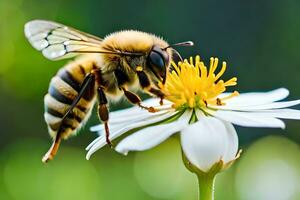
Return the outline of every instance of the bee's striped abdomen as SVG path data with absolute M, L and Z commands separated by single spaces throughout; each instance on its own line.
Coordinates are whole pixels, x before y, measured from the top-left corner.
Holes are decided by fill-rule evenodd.
M 62 137 L 66 139 L 71 135 L 75 134 L 84 123 L 89 117 L 91 113 L 92 107 L 95 101 L 95 83 L 91 84 L 81 99 L 73 110 L 63 122 L 62 121 L 63 117 L 74 100 L 77 96 L 80 90 L 80 86 L 82 83 L 86 75 L 91 72 L 92 69 L 96 67 L 92 61 L 82 59 L 81 60 L 75 61 L 69 64 L 63 68 L 59 70 L 56 76 L 52 78 L 49 87 L 48 94 L 44 97 L 45 109 L 45 113 L 44 115 L 46 123 L 47 123 L 49 132 L 52 137 L 55 137 L 60 126 L 61 126 L 62 134 L 61 132 Z

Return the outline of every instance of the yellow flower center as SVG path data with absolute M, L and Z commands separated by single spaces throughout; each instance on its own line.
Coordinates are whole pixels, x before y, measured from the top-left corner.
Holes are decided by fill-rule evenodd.
M 164 85 L 160 84 L 159 86 L 162 91 L 166 96 L 165 98 L 170 101 L 174 103 L 175 108 L 187 107 L 192 108 L 197 108 L 206 107 L 210 105 L 225 105 L 224 101 L 237 95 L 240 94 L 236 91 L 224 97 L 220 98 L 219 95 L 226 91 L 226 87 L 233 86 L 237 85 L 237 79 L 238 78 L 234 77 L 227 81 L 224 81 L 219 78 L 225 73 L 226 67 L 226 62 L 223 62 L 221 70 L 217 74 L 216 71 L 218 64 L 218 58 L 210 58 L 210 65 L 208 69 L 201 60 L 199 56 L 195 57 L 195 64 L 192 56 L 189 61 L 185 58 L 184 62 L 179 62 L 177 66 L 174 62 L 171 63 L 174 70 L 168 72 L 166 82 Z

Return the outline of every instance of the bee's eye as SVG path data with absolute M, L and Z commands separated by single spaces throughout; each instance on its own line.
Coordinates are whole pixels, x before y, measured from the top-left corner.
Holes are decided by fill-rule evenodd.
M 169 62 L 169 57 L 166 51 L 162 50 L 160 47 L 156 46 L 154 46 L 150 52 L 147 59 L 149 69 L 151 70 L 158 80 L 159 79 L 164 84 L 166 79 L 167 67 L 167 66 Z
M 165 66 L 165 62 L 162 56 L 158 53 L 154 51 L 151 51 L 150 56 L 149 54 L 149 59 L 152 65 L 156 66 L 154 67 L 164 68 Z

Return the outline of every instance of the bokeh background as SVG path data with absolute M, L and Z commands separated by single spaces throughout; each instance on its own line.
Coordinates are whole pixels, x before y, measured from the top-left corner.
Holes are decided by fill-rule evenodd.
M 240 91 L 265 91 L 281 87 L 287 87 L 291 93 L 289 99 L 300 98 L 299 76 L 300 70 L 300 22 L 299 17 L 300 1 L 293 0 L 279 1 L 235 1 L 231 0 L 225 1 L 170 1 L 137 1 L 87 0 L 83 1 L 65 0 L 0 0 L 0 177 L 0 200 L 32 200 L 39 199 L 48 200 L 57 199 L 89 200 L 100 199 L 111 200 L 128 199 L 132 200 L 169 199 L 184 200 L 197 198 L 196 178 L 185 170 L 181 161 L 180 149 L 176 138 L 171 139 L 153 150 L 137 153 L 132 153 L 126 157 L 120 155 L 107 148 L 97 152 L 90 161 L 85 160 L 85 147 L 97 136 L 89 131 L 89 127 L 98 123 L 94 114 L 79 136 L 64 142 L 55 160 L 47 165 L 42 164 L 41 157 L 49 147 L 50 141 L 43 118 L 43 97 L 46 93 L 50 79 L 66 61 L 51 62 L 47 60 L 29 45 L 23 34 L 23 27 L 26 22 L 33 19 L 46 19 L 60 22 L 99 36 L 123 29 L 137 29 L 161 35 L 171 43 L 192 39 L 196 45 L 192 48 L 178 48 L 184 57 L 199 54 L 207 61 L 212 56 L 217 56 L 222 60 L 226 60 L 229 66 L 226 76 L 238 76 L 239 83 L 236 89 Z M 216 200 L 300 200 L 300 194 L 300 122 L 288 121 L 286 130 L 238 128 L 240 139 L 240 145 L 244 152 L 241 159 L 229 170 L 219 175 L 216 184 Z M 130 106 L 125 101 L 111 106 L 112 110 Z

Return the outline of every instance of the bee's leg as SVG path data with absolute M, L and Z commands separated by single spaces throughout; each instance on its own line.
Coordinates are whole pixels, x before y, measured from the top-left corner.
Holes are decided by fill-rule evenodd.
M 164 95 L 160 90 L 155 88 L 151 86 L 151 83 L 147 75 L 142 71 L 137 71 L 137 76 L 138 76 L 141 87 L 151 94 L 156 96 L 160 98 L 161 99 L 160 102 L 161 106 L 163 103 Z
M 115 77 L 116 77 L 119 88 L 119 89 L 123 90 L 125 96 L 130 103 L 137 105 L 142 108 L 147 110 L 150 112 L 155 112 L 155 109 L 152 107 L 147 107 L 142 105 L 141 102 L 141 98 L 137 95 L 134 93 L 127 90 L 125 85 L 129 80 L 128 74 L 123 71 L 119 69 L 117 69 L 114 71 Z M 150 81 L 147 78 L 148 82 Z
M 109 138 L 110 135 L 108 123 L 109 117 L 109 113 L 107 105 L 108 103 L 104 90 L 105 86 L 102 75 L 100 68 L 93 70 L 93 72 L 95 75 L 97 84 L 98 84 L 97 92 L 98 98 L 98 111 L 97 111 L 99 119 L 104 123 L 105 132 L 106 142 L 111 148 L 113 147 L 111 142 Z
M 101 86 L 97 89 L 98 97 L 98 102 L 99 100 L 98 109 L 98 115 L 100 119 L 104 124 L 105 130 L 106 142 L 112 149 L 112 144 L 109 138 L 109 126 L 108 128 L 109 112 L 107 106 L 108 101 L 102 87 Z
M 140 103 L 142 102 L 140 97 L 134 93 L 127 90 L 123 87 L 121 88 L 123 91 L 125 96 L 128 100 L 130 102 L 133 104 L 135 104 L 144 109 L 148 110 L 150 112 L 156 112 L 155 108 L 151 107 L 144 106 Z
M 91 73 L 86 76 L 83 82 L 80 87 L 80 91 L 78 95 L 74 100 L 70 106 L 67 111 L 62 118 L 59 128 L 58 128 L 56 136 L 53 141 L 52 145 L 48 151 L 41 160 L 45 163 L 53 159 L 57 152 L 62 139 L 62 134 L 64 130 L 64 125 L 63 127 L 64 122 L 72 111 L 76 106 L 80 100 L 81 98 L 85 93 L 91 84 L 94 84 L 95 79 L 95 75 Z
M 163 105 L 163 100 L 165 96 L 160 90 L 153 87 L 149 87 L 148 90 L 149 93 L 154 95 L 160 98 L 160 105 Z

